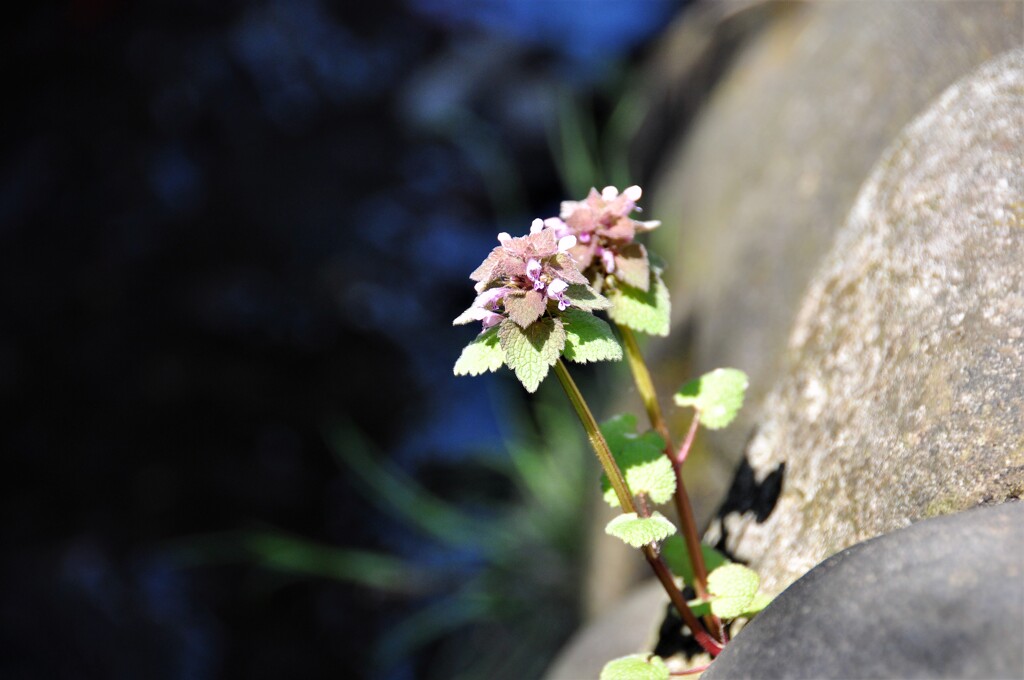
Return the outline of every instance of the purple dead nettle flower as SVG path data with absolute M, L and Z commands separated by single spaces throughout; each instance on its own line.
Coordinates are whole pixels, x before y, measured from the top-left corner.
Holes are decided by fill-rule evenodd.
M 652 230 L 661 224 L 657 221 L 637 221 L 628 216 L 637 208 L 636 203 L 642 195 L 641 187 L 633 185 L 620 194 L 615 187 L 606 187 L 599 193 L 593 188 L 584 201 L 563 201 L 559 218 L 548 218 L 543 225 L 560 237 L 571 235 L 577 238 L 575 246 L 569 251 L 578 267 L 599 291 L 603 285 L 606 276 L 613 275 L 623 283 L 645 291 L 649 290 L 650 268 L 647 252 L 643 245 L 634 241 L 636 234 Z
M 570 234 L 557 234 L 538 219 L 534 220 L 529 235 L 515 238 L 504 232 L 498 235 L 499 244 L 469 277 L 476 282 L 475 290 L 478 294 L 471 307 L 453 321 L 458 325 L 481 320 L 484 330 L 508 318 L 524 328 L 541 318 L 548 309 L 549 301 L 553 310 L 563 311 L 574 303 L 567 295 L 570 285 L 577 284 L 587 285 L 589 281 L 579 271 L 568 251 L 576 245 L 576 237 Z

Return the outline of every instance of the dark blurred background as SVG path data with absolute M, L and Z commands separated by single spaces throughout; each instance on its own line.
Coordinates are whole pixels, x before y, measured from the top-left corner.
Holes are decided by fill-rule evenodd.
M 596 493 L 578 426 L 551 384 L 529 399 L 507 374 L 455 379 L 451 366 L 473 331 L 449 324 L 474 296 L 467 277 L 503 232 L 524 233 L 533 217 L 557 214 L 558 202 L 595 185 L 641 182 L 647 169 L 629 166 L 626 143 L 645 112 L 636 87 L 638 69 L 655 38 L 681 10 L 682 0 L 379 0 L 79 1 L 23 4 L 2 29 L 4 97 L 0 168 L 0 394 L 4 411 L 0 585 L 0 678 L 536 678 L 579 621 L 580 572 L 585 553 L 578 517 Z M 598 388 L 609 373 L 583 371 L 582 378 Z

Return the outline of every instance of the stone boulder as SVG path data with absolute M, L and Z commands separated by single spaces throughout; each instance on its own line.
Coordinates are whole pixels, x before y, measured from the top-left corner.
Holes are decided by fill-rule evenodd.
M 677 325 L 693 323 L 693 367 L 680 361 L 679 332 L 668 342 L 651 343 L 664 357 L 656 373 L 660 389 L 673 390 L 687 378 L 681 371 L 701 372 L 721 366 L 736 366 L 751 375 L 751 392 L 738 424 L 710 438 L 721 464 L 722 491 L 759 414 L 759 405 L 785 367 L 786 341 L 809 280 L 832 244 L 870 170 L 900 131 L 948 86 L 998 54 L 1021 45 L 1024 5 L 1017 0 L 977 0 L 919 1 L 863 0 L 856 2 L 767 3 L 758 17 L 762 29 L 731 55 L 728 69 L 707 93 L 691 92 L 684 95 L 705 104 L 675 149 L 664 153 L 665 139 L 659 139 L 659 168 L 650 214 L 664 222 L 654 249 L 668 258 Z M 672 81 L 652 83 L 654 92 L 673 91 L 684 75 L 674 73 Z M 688 44 L 694 41 L 685 18 L 676 31 Z M 663 51 L 678 62 L 676 42 L 670 38 Z M 721 4 L 746 9 L 751 2 Z
M 1010 502 L 926 521 L 849 548 L 823 562 L 791 586 L 737 635 L 702 678 L 706 680 L 756 678 L 1024 678 L 1024 517 L 1024 502 Z
M 759 497 L 762 507 L 743 507 L 748 490 L 733 490 L 733 506 L 708 534 L 737 558 L 757 568 L 770 592 L 778 592 L 825 558 L 853 544 L 929 517 L 1019 496 L 1024 488 L 1024 85 L 1024 48 L 999 56 L 952 86 L 901 134 L 876 164 L 824 263 L 805 294 L 786 350 L 784 374 L 766 397 L 756 431 L 746 450 L 746 485 L 756 487 L 775 475 L 774 497 Z

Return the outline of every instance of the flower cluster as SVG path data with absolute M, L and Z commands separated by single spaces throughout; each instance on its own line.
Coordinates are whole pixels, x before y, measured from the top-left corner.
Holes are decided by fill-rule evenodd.
M 562 203 L 559 217 L 546 219 L 543 223 L 559 237 L 576 236 L 576 242 L 570 253 L 580 269 L 597 290 L 602 290 L 607 275 L 612 275 L 621 282 L 646 292 L 650 285 L 650 268 L 647 251 L 643 245 L 634 241 L 636 235 L 652 230 L 661 224 L 657 221 L 634 221 L 630 216 L 642 194 L 641 187 L 633 185 L 620 194 L 615 187 L 605 187 L 600 193 L 592 188 L 587 198 L 581 201 L 566 201 Z
M 482 332 L 465 347 L 454 367 L 455 375 L 476 375 L 508 366 L 528 391 L 533 392 L 560 358 L 579 363 L 620 360 L 623 352 L 610 325 L 591 312 L 603 309 L 616 324 L 651 334 L 667 335 L 670 309 L 667 290 L 658 270 L 650 266 L 646 249 L 634 240 L 636 234 L 655 228 L 658 222 L 640 222 L 630 218 L 642 191 L 634 185 L 621 194 L 613 187 L 592 191 L 584 201 L 562 203 L 561 217 L 533 221 L 529 234 L 515 238 L 506 233 L 498 234 L 499 244 L 470 276 L 475 283 L 476 297 L 471 306 L 454 320 L 455 325 L 481 322 Z
M 475 290 L 478 294 L 472 305 L 453 322 L 459 324 L 481 321 L 484 329 L 494 326 L 507 317 L 524 329 L 542 317 L 551 305 L 553 310 L 563 311 L 575 303 L 569 293 L 572 285 L 587 286 L 588 281 L 580 272 L 568 253 L 576 244 L 576 237 L 569 235 L 558 236 L 553 230 L 544 228 L 543 221 L 534 220 L 529 235 L 516 238 L 502 232 L 498 237 L 500 245 L 493 249 L 486 259 L 469 277 L 476 282 Z

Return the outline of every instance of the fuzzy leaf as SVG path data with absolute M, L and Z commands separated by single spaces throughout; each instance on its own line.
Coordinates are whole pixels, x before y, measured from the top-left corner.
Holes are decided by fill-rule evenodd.
M 674 575 L 682 579 L 687 584 L 693 584 L 695 577 L 692 562 L 684 540 L 679 534 L 665 540 L 661 548 L 661 553 L 667 564 Z M 710 572 L 730 561 L 722 553 L 710 546 L 701 543 L 701 550 L 707 570 Z
M 658 656 L 642 654 L 638 654 L 619 658 L 606 663 L 599 676 L 599 680 L 669 680 L 671 676 L 669 669 L 663 660 Z
M 638 243 L 631 243 L 620 248 L 615 256 L 615 277 L 625 283 L 644 292 L 648 292 L 650 287 L 650 267 L 646 251 L 643 245 Z
M 564 296 L 571 302 L 573 306 L 585 311 L 590 311 L 606 309 L 611 306 L 611 302 L 588 285 L 578 284 L 573 284 L 566 289 Z
M 565 358 L 578 363 L 586 363 L 592 361 L 617 361 L 622 359 L 622 350 L 611 328 L 606 322 L 590 313 L 577 309 L 569 308 L 560 316 L 566 330 L 566 341 L 564 353 Z
M 503 303 L 509 318 L 521 327 L 526 328 L 539 319 L 547 309 L 546 298 L 540 291 L 531 290 L 529 291 L 511 293 L 505 296 Z
M 677 528 L 665 517 L 661 513 L 654 511 L 649 518 L 641 518 L 635 513 L 624 513 L 611 520 L 607 525 L 604 532 L 619 539 L 636 548 L 652 542 L 661 540 L 675 533 Z
M 746 374 L 736 369 L 726 368 L 715 370 L 685 384 L 675 395 L 675 403 L 680 406 L 691 406 L 699 412 L 701 425 L 712 430 L 724 428 L 732 422 L 742 406 L 748 382 Z
M 496 371 L 504 364 L 505 358 L 504 352 L 499 344 L 498 327 L 491 327 L 481 333 L 464 348 L 454 367 L 454 375 L 479 375 L 489 371 Z
M 740 564 L 732 563 L 721 566 L 708 574 L 708 593 L 714 597 L 711 601 L 711 611 L 720 618 L 729 619 L 735 618 L 746 612 L 753 601 L 759 587 L 760 579 L 756 572 Z
M 548 266 L 557 273 L 558 277 L 570 284 L 579 284 L 586 285 L 589 283 L 587 279 L 579 270 L 570 253 L 559 253 L 553 259 Z
M 645 493 L 654 504 L 661 504 L 670 500 L 676 488 L 676 479 L 672 463 L 664 453 L 664 442 L 658 434 L 652 431 L 640 437 L 626 441 L 619 452 L 613 451 L 613 456 L 616 460 L 631 492 L 635 494 Z M 611 507 L 619 507 L 619 501 L 606 475 L 602 479 L 602 488 L 604 492 L 604 499 Z
M 645 291 L 621 282 L 613 289 L 608 290 L 608 298 L 612 305 L 608 313 L 615 322 L 629 327 L 637 331 L 660 336 L 667 336 L 669 332 L 671 308 L 668 290 L 659 273 L 652 268 L 650 275 L 649 291 Z
M 535 392 L 540 383 L 546 376 L 551 365 L 556 362 L 564 348 L 566 335 L 562 324 L 558 319 L 544 318 L 524 329 L 509 318 L 502 322 L 498 328 L 499 344 L 505 355 L 505 362 L 513 371 L 528 392 Z

